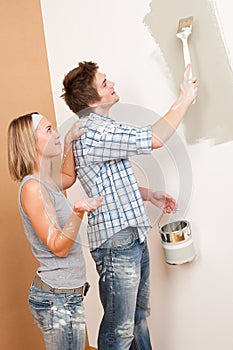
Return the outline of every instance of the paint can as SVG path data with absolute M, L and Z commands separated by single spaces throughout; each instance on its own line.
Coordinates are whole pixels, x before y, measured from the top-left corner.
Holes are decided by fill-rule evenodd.
M 191 231 L 190 224 L 187 220 L 181 220 L 177 221 L 171 222 L 159 227 L 159 232 L 160 232 L 165 259 L 168 264 L 175 265 L 183 264 L 192 261 L 195 257 L 195 252 L 192 235 Z

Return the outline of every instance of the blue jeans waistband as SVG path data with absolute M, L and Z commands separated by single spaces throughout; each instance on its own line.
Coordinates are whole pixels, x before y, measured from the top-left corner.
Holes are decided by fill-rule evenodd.
M 137 240 L 139 238 L 138 229 L 135 227 L 128 227 L 126 228 L 121 230 L 114 234 L 99 247 L 99 248 L 103 249 L 104 248 L 109 248 L 115 246 L 114 241 L 116 241 L 118 245 L 121 238 L 124 243 L 127 239 L 131 241 L 133 240 Z
M 89 288 L 90 287 L 89 283 L 86 282 L 83 286 L 78 288 L 66 289 L 54 288 L 49 285 L 42 280 L 38 274 L 36 274 L 33 280 L 32 285 L 38 289 L 48 292 L 62 294 L 68 293 L 69 294 L 75 294 L 86 295 Z

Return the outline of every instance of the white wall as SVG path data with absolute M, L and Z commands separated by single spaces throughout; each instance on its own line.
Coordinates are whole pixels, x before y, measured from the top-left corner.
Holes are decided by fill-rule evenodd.
M 233 350 L 233 338 L 231 330 L 233 321 L 233 305 L 232 301 L 233 283 L 231 276 L 231 269 L 233 265 L 233 256 L 231 252 L 233 244 L 232 228 L 230 223 L 231 209 L 233 168 L 232 164 L 233 146 L 232 142 L 213 146 L 210 140 L 201 141 L 193 145 L 187 145 L 183 133 L 182 125 L 167 147 L 143 158 L 134 158 L 133 161 L 140 184 L 148 185 L 153 188 L 165 190 L 175 196 L 178 200 L 180 210 L 174 218 L 184 217 L 191 222 L 197 257 L 194 262 L 179 266 L 170 266 L 165 263 L 156 221 L 160 213 L 157 209 L 147 204 L 148 213 L 154 225 L 149 235 L 149 242 L 151 254 L 151 304 L 152 310 L 149 322 L 153 347 L 162 350 L 220 350 Z M 151 123 L 168 109 L 175 98 L 177 91 L 162 53 L 149 34 L 143 23 L 143 18 L 149 10 L 149 0 L 137 1 L 85 0 L 41 0 L 54 102 L 58 125 L 67 127 L 65 121 L 73 116 L 60 97 L 62 80 L 65 74 L 82 60 L 91 60 L 99 63 L 101 71 L 116 83 L 116 90 L 121 97 L 121 101 L 115 112 L 117 119 L 133 124 L 142 125 Z M 89 277 L 92 287 L 86 303 L 90 344 L 96 345 L 97 330 L 102 312 L 98 297 L 97 276 L 94 265 L 85 246 Z M 230 56 L 233 51 L 232 25 L 228 19 L 229 11 L 226 0 L 219 0 L 215 3 L 219 10 L 221 23 Z M 84 194 L 76 184 L 68 193 L 71 200 Z M 156 116 L 150 111 L 156 111 Z

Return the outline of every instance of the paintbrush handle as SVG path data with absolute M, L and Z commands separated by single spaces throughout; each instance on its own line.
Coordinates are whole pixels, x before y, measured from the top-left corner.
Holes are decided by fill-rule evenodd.
M 188 43 L 188 38 L 182 38 L 183 48 L 183 54 L 185 66 L 186 68 L 188 64 L 192 64 L 191 63 L 190 53 Z M 190 66 L 190 68 L 189 79 L 193 78 L 192 77 L 192 70 Z
M 183 47 L 183 53 L 185 66 L 186 68 L 189 63 L 191 66 L 191 61 L 189 48 L 188 43 L 188 39 L 187 37 L 185 38 L 180 38 L 182 39 Z M 189 78 L 190 79 L 192 79 L 192 69 L 190 65 Z M 191 103 L 194 104 L 196 103 L 196 99 Z

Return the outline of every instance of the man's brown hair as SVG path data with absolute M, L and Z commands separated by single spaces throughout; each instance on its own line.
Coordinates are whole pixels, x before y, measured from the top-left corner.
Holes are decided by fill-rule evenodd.
M 79 63 L 78 67 L 74 68 L 74 69 L 67 73 L 63 81 L 63 93 L 61 96 L 72 111 L 76 113 L 89 107 L 89 103 L 92 103 L 100 100 L 100 97 L 95 86 L 94 81 L 95 74 L 99 68 L 97 64 L 93 62 L 84 62 Z

